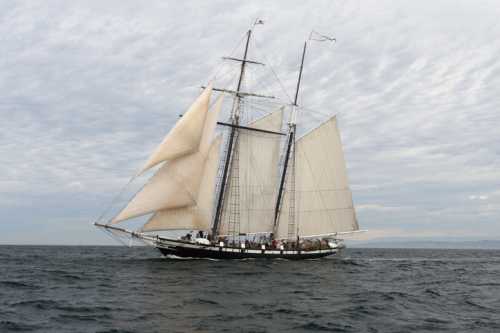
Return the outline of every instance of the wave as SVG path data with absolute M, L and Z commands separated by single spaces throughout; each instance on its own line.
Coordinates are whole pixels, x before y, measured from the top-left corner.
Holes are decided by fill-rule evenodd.
M 433 297 L 441 297 L 441 294 L 436 290 L 434 290 L 429 288 L 424 290 L 425 293 L 432 296 Z
M 60 305 L 59 304 L 59 303 L 53 300 L 41 299 L 37 299 L 39 300 L 27 300 L 21 301 L 11 304 L 12 306 L 17 307 L 31 307 L 36 308 L 42 310 L 53 309 Z
M 1 322 L 0 320 L 0 331 L 5 332 L 3 331 L 21 332 L 32 331 L 36 331 L 42 329 L 43 327 L 39 325 L 34 325 L 30 324 L 22 323 L 6 320 L 2 320 Z
M 6 280 L 8 281 L 0 281 L 0 285 L 5 287 L 9 287 L 17 289 L 35 289 L 38 287 L 35 285 L 17 281 L 12 281 Z
M 108 320 L 113 318 L 112 316 L 108 314 L 99 313 L 95 313 L 93 314 L 61 314 L 52 318 L 53 319 L 58 322 L 65 323 L 69 321 L 92 322 L 100 322 L 103 320 Z
M 307 323 L 293 327 L 295 328 L 293 329 L 297 329 L 314 332 L 312 331 L 318 331 L 333 332 L 331 331 L 340 332 L 348 332 L 349 330 L 347 325 L 347 327 L 343 327 L 339 325 L 335 325 L 335 327 L 331 327 L 334 325 L 327 325 L 321 324 L 314 322 L 307 322 Z
M 86 313 L 95 313 L 110 312 L 119 310 L 119 308 L 113 308 L 106 306 L 63 306 L 57 305 L 56 309 L 67 312 Z
M 187 304 L 203 304 L 214 305 L 218 305 L 220 304 L 216 301 L 210 299 L 202 298 L 193 298 L 195 299 L 185 302 Z

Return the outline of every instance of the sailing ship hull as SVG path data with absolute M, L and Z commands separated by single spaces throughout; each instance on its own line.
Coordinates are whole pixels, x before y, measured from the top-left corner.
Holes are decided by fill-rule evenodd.
M 267 249 L 263 250 L 213 246 L 193 244 L 169 240 L 167 241 L 163 240 L 155 243 L 155 247 L 165 256 L 174 256 L 186 258 L 198 258 L 221 259 L 256 259 L 260 258 L 271 259 L 287 259 L 292 260 L 315 259 L 337 254 L 342 248 L 332 248 L 317 250 L 289 250 Z

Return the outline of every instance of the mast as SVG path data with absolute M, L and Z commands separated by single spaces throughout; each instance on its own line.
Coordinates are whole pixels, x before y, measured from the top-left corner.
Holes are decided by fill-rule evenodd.
M 221 183 L 217 201 L 216 211 L 212 231 L 212 236 L 215 237 L 217 233 L 220 222 L 226 188 L 231 161 L 234 142 L 239 123 L 239 112 L 242 95 L 240 90 L 245 72 L 249 43 L 251 37 L 252 31 L 250 28 L 247 33 L 247 38 L 243 58 L 242 60 L 238 59 L 230 59 L 233 60 L 241 61 L 240 72 L 237 87 L 235 93 L 235 100 L 231 115 L 231 121 L 232 125 L 229 138 L 227 152 L 225 157 L 225 161 Z
M 289 124 L 289 132 L 288 136 L 287 145 L 284 162 L 280 179 L 280 183 L 278 193 L 275 209 L 273 231 L 273 235 L 276 235 L 278 226 L 280 210 L 282 205 L 282 203 L 285 187 L 285 182 L 288 168 L 290 160 L 290 156 L 294 147 L 295 140 L 296 122 L 296 109 L 298 105 L 298 98 L 304 63 L 307 45 L 307 40 L 304 43 L 298 79 L 296 87 L 294 102 L 293 101 L 291 118 Z
M 304 62 L 306 51 L 307 45 L 307 41 L 304 42 L 302 57 L 298 80 L 297 82 L 295 96 L 293 105 L 296 107 L 297 105 L 298 97 L 300 86 L 302 75 Z M 295 121 L 295 119 L 292 120 Z

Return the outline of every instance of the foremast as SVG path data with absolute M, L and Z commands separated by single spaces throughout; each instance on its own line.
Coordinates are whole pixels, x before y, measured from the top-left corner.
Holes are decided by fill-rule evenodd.
M 227 150 L 224 162 L 223 172 L 218 195 L 214 219 L 212 229 L 212 234 L 213 238 L 216 238 L 221 220 L 225 197 L 227 190 L 227 186 L 230 175 L 231 165 L 233 162 L 233 154 L 238 132 L 240 111 L 242 94 L 241 89 L 247 63 L 252 61 L 247 61 L 248 49 L 250 40 L 252 33 L 252 29 L 249 29 L 246 34 L 247 36 L 243 57 L 242 59 L 232 58 L 228 58 L 228 59 L 241 62 L 239 76 L 236 90 L 233 92 L 235 96 L 231 113 L 231 127 L 227 146 Z

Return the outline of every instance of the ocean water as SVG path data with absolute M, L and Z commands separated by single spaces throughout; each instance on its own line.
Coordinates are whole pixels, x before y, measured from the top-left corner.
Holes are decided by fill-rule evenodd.
M 228 261 L 164 259 L 154 249 L 117 247 L 60 247 L 0 246 L 0 332 L 302 332 L 327 331 L 350 332 L 500 332 L 500 251 L 486 250 L 347 249 L 339 258 L 301 261 L 271 260 Z

